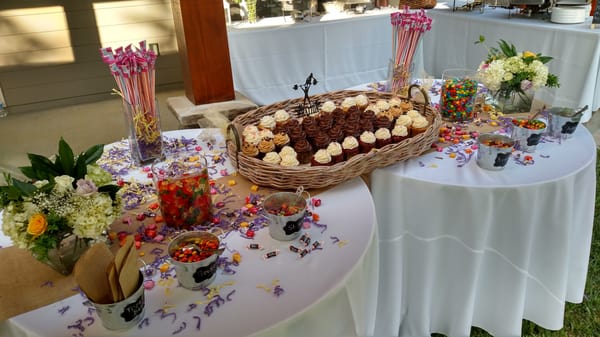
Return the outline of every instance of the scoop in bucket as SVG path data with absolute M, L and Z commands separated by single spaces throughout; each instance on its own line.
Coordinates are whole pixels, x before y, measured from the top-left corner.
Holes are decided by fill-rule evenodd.
M 270 222 L 269 227 L 269 234 L 273 239 L 283 241 L 289 241 L 299 237 L 306 210 L 307 202 L 303 196 L 304 190 L 300 189 L 295 192 L 279 192 L 269 195 L 264 201 L 263 206 L 266 211 L 266 215 Z

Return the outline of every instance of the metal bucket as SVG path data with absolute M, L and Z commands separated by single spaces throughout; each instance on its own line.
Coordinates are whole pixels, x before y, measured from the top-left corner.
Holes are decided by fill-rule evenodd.
M 542 136 L 546 132 L 547 127 L 540 129 L 530 129 L 523 127 L 513 125 L 511 136 L 511 138 L 515 141 L 514 148 L 518 150 L 531 153 L 535 152 L 537 146 L 541 140 Z
M 510 137 L 498 134 L 481 134 L 478 139 L 478 149 L 476 163 L 482 168 L 488 170 L 494 170 L 496 171 L 504 169 L 512 153 L 514 142 Z
M 564 139 L 571 138 L 576 129 L 579 124 L 582 114 L 575 114 L 575 109 L 562 107 L 553 107 L 548 110 L 549 126 L 549 135 L 553 137 L 558 138 Z
M 300 235 L 303 221 L 306 211 L 307 202 L 302 195 L 303 192 L 300 190 L 296 192 L 280 192 L 269 195 L 265 200 L 263 204 L 267 216 L 270 221 L 269 226 L 269 234 L 273 239 L 281 241 L 289 241 L 295 239 Z M 284 210 L 292 208 L 297 211 L 288 213 Z
M 215 235 L 211 233 L 203 231 L 191 231 L 180 234 L 171 241 L 168 246 L 168 250 L 170 261 L 175 267 L 177 278 L 180 284 L 185 288 L 193 290 L 197 290 L 205 287 L 212 283 L 216 277 L 217 263 L 217 259 L 221 251 L 204 249 L 210 241 L 210 248 L 218 249 L 220 242 L 219 238 Z M 202 251 L 209 251 L 208 256 L 196 262 L 182 262 L 175 257 L 175 254 L 188 245 L 196 245 Z
M 130 296 L 121 301 L 108 304 L 101 304 L 90 301 L 95 308 L 97 314 L 105 328 L 109 330 L 126 330 L 136 325 L 144 317 L 145 307 L 145 301 L 143 281 L 143 276 L 141 272 L 139 272 L 139 284 L 137 290 Z

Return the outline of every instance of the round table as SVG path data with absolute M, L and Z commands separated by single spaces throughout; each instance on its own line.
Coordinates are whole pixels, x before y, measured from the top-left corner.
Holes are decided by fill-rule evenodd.
M 475 155 L 469 160 L 458 161 L 441 152 L 432 152 L 398 164 L 373 171 L 371 178 L 371 190 L 375 201 L 380 240 L 381 271 L 376 335 L 427 336 L 435 332 L 453 336 L 469 336 L 472 325 L 499 336 L 521 336 L 522 318 L 554 331 L 562 327 L 565 302 L 582 302 L 589 256 L 594 212 L 596 181 L 596 145 L 589 131 L 580 125 L 572 138 L 561 142 L 546 137 L 531 156 L 535 164 L 523 165 L 524 152 L 518 161 L 514 156 L 503 171 L 485 171 L 476 164 Z
M 242 262 L 235 269 L 235 274 L 223 273 L 219 268 L 215 281 L 210 285 L 217 288 L 223 300 L 207 309 L 209 300 L 202 291 L 191 291 L 178 286 L 175 278 L 168 282 L 161 281 L 160 272 L 153 276 L 158 286 L 146 292 L 145 322 L 141 326 L 120 332 L 106 330 L 100 323 L 96 315 L 89 313 L 84 296 L 75 295 L 47 306 L 11 318 L 0 325 L 0 334 L 24 336 L 195 336 L 240 336 L 373 335 L 374 317 L 377 295 L 378 261 L 378 242 L 376 236 L 376 221 L 373 202 L 367 186 L 359 177 L 320 193 L 321 206 L 311 210 L 318 213 L 326 229 L 313 226 L 302 231 L 310 234 L 313 241 L 321 241 L 323 250 L 315 250 L 303 258 L 289 251 L 289 244 L 300 245 L 297 240 L 284 242 L 270 238 L 267 228 L 257 231 L 255 239 L 251 240 L 233 232 L 224 239 L 227 249 L 223 256 L 229 256 L 236 251 L 241 252 Z M 163 133 L 167 139 L 181 138 L 196 139 L 204 149 L 209 149 L 206 144 L 207 136 L 213 137 L 212 151 L 225 148 L 221 134 L 198 129 Z M 136 168 L 123 175 L 131 179 L 144 179 L 144 169 Z M 261 244 L 264 250 L 247 250 L 247 245 L 252 242 Z M 280 250 L 278 257 L 264 259 L 266 252 Z M 126 142 L 112 144 L 107 148 L 123 146 Z M 276 286 L 284 293 L 274 294 Z M 91 322 L 87 317 L 95 318 L 95 322 Z

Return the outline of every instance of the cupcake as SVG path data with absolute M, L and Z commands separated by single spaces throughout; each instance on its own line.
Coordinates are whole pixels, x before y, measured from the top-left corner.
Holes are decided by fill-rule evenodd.
M 262 139 L 258 132 L 254 132 L 256 133 L 249 133 L 244 136 L 243 137 L 243 143 L 246 143 L 251 144 L 257 146 L 258 144 L 261 140 Z
M 327 151 L 326 149 L 320 149 L 312 156 L 311 161 L 311 166 L 327 166 L 332 165 L 332 159 L 330 155 Z
M 279 154 L 276 152 L 270 152 L 264 155 L 263 161 L 272 164 L 277 165 L 281 162 L 281 158 Z
M 376 101 L 376 107 L 379 109 L 380 113 L 383 112 L 387 111 L 390 109 L 390 105 L 389 104 L 386 100 L 382 99 L 380 99 Z
M 321 130 L 326 132 L 327 131 L 333 126 L 333 118 L 331 114 L 331 113 L 322 111 L 319 115 L 317 124 Z
M 371 151 L 375 146 L 376 140 L 376 138 L 373 132 L 368 131 L 364 131 L 360 136 L 358 142 L 359 142 L 360 152 L 363 153 L 367 153 Z
M 331 141 L 336 142 L 342 142 L 344 138 L 343 126 L 340 124 L 335 124 L 328 132 L 328 136 L 329 136 Z
M 385 114 L 382 113 L 377 116 L 375 121 L 374 124 L 375 129 L 385 128 L 389 130 L 391 128 L 392 120 Z
M 409 136 L 407 127 L 403 125 L 397 125 L 392 129 L 391 134 L 391 139 L 393 143 L 397 143 L 402 141 L 403 140 L 408 138 Z
M 346 97 L 342 102 L 341 107 L 344 112 L 347 112 L 351 106 L 356 106 L 356 103 L 354 97 Z
M 296 156 L 290 155 L 284 155 L 286 156 L 281 156 L 281 158 L 280 165 L 282 166 L 291 167 L 300 165 L 300 163 L 297 159 Z
M 327 133 L 323 132 L 319 132 L 313 139 L 313 143 L 315 151 L 316 150 L 320 149 L 324 149 L 330 144 L 331 140 Z
M 294 149 L 290 146 L 284 146 L 279 152 L 280 157 L 291 155 L 295 157 L 297 156 L 297 155 Z
M 400 106 L 404 113 L 414 108 L 411 102 L 409 101 L 402 101 L 402 104 L 401 102 Z
M 321 112 L 332 113 L 336 108 L 336 106 L 334 102 L 330 100 L 328 100 L 321 105 L 320 110 Z
M 260 120 L 258 126 L 258 128 L 262 130 L 263 129 L 273 130 L 275 127 L 276 123 L 274 117 L 267 115 L 268 116 L 263 116 Z
M 258 147 L 257 145 L 246 142 L 244 142 L 242 146 L 242 153 L 250 157 L 257 157 L 259 153 Z
M 364 119 L 371 120 L 369 121 L 374 122 L 376 117 L 375 114 L 375 112 L 371 109 L 367 108 L 367 109 L 361 112 L 360 118 L 361 120 Z
M 258 134 L 259 130 L 257 126 L 255 125 L 246 125 L 243 130 L 242 135 L 244 138 L 249 135 L 254 134 Z
M 363 112 L 356 106 L 351 106 L 346 112 L 346 119 L 353 118 L 360 119 L 361 112 Z
M 371 120 L 367 119 L 361 119 L 359 123 L 360 130 L 363 131 L 368 131 L 372 132 L 375 130 L 374 125 Z
M 310 137 L 315 137 L 319 131 L 319 128 L 317 124 L 316 118 L 313 116 L 308 116 L 304 117 L 301 124 L 302 128 L 305 133 L 307 137 L 312 138 Z
M 278 109 L 273 116 L 274 119 L 276 124 L 276 127 L 286 127 L 290 119 L 290 115 L 287 111 L 283 109 Z
M 348 123 L 344 125 L 344 136 L 346 137 L 350 136 L 355 137 L 355 138 L 360 136 L 361 132 L 360 126 L 358 122 L 359 121 L 352 123 Z
M 294 143 L 301 140 L 306 139 L 306 135 L 301 126 L 291 126 L 290 124 L 289 128 L 290 127 L 288 131 L 288 135 L 292 143 Z
M 369 101 L 366 95 L 362 94 L 360 94 L 354 97 L 354 98 L 356 106 L 362 111 L 364 111 L 369 104 Z
M 392 97 L 389 101 L 390 108 L 389 111 L 392 117 L 396 118 L 403 114 L 403 110 L 401 107 L 402 101 L 400 98 L 396 97 Z
M 429 125 L 429 124 L 428 120 L 424 117 L 420 117 L 413 119 L 413 120 L 412 124 L 409 130 L 411 136 L 415 136 L 426 131 Z
M 310 162 L 312 155 L 312 147 L 310 143 L 305 139 L 299 141 L 294 144 L 294 149 L 297 155 L 297 158 L 301 165 L 302 164 L 306 164 Z
M 381 148 L 391 143 L 391 134 L 388 128 L 380 128 L 376 130 L 375 134 L 376 142 L 376 146 L 377 148 Z
M 349 137 L 345 137 L 344 141 L 342 143 L 342 148 L 344 155 L 345 160 L 349 160 L 352 157 L 360 152 L 358 140 L 353 136 L 347 136 Z
M 263 139 L 258 143 L 259 156 L 263 156 L 270 152 L 273 152 L 275 149 L 275 145 L 273 141 L 274 140 Z
M 412 110 L 408 110 L 405 114 L 411 118 L 413 119 L 419 117 L 423 117 L 417 110 L 411 109 Z
M 289 145 L 290 143 L 290 138 L 287 133 L 278 133 L 274 135 L 273 141 L 275 145 L 277 150 L 279 150 L 285 146 Z
M 412 118 L 407 115 L 401 115 L 396 119 L 395 126 L 401 125 L 406 127 L 408 130 L 412 124 Z
M 344 156 L 342 147 L 340 143 L 335 141 L 329 144 L 326 150 L 329 154 L 330 155 L 332 160 L 332 164 L 335 164 L 343 161 L 344 160 Z
M 264 129 L 259 131 L 258 136 L 259 136 L 261 140 L 272 140 L 274 139 L 274 135 L 272 131 L 268 129 Z
M 333 110 L 331 114 L 334 121 L 334 123 L 342 121 L 345 121 L 345 115 L 344 111 L 340 108 L 338 107 Z

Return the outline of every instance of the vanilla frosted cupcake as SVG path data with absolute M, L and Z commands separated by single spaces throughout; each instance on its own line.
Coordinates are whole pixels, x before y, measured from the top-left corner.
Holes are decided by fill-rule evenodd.
M 412 109 L 406 112 L 407 117 L 408 116 L 413 119 L 419 117 L 424 117 L 416 110 Z
M 380 113 L 380 109 L 378 108 L 376 104 L 369 104 L 366 108 L 365 110 L 369 110 L 373 112 L 374 115 L 376 115 Z
M 410 135 L 413 136 L 422 133 L 426 131 L 429 125 L 429 121 L 424 117 L 420 117 L 414 118 L 412 124 L 410 128 Z
M 243 130 L 242 135 L 244 138 L 250 134 L 258 134 L 259 130 L 257 126 L 255 125 L 246 125 Z
M 397 125 L 392 129 L 391 134 L 391 139 L 393 143 L 397 143 L 409 137 L 409 135 L 407 127 L 403 125 Z
M 410 125 L 411 127 L 413 121 L 411 117 L 407 115 L 401 115 L 396 119 L 395 126 L 402 125 L 406 127 L 406 128 L 410 128 Z
M 336 106 L 334 102 L 330 100 L 328 100 L 321 105 L 320 110 L 327 113 L 331 113 L 335 110 Z
M 297 156 L 289 155 L 284 155 L 286 156 L 281 156 L 281 160 L 279 164 L 282 166 L 290 167 L 297 166 L 300 164 L 296 157 Z
M 259 132 L 251 132 L 253 133 L 248 133 L 244 136 L 243 137 L 243 143 L 247 143 L 252 145 L 257 146 L 258 144 L 262 139 Z
M 272 140 L 274 139 L 274 135 L 272 131 L 268 129 L 262 129 L 264 130 L 260 130 L 258 134 L 261 140 Z
M 260 120 L 258 126 L 258 128 L 262 130 L 263 129 L 273 130 L 275 128 L 276 124 L 275 118 L 272 116 L 266 115 L 268 116 L 263 116 Z
M 356 106 L 356 102 L 354 98 L 355 97 L 346 97 L 342 102 L 341 107 L 344 112 L 347 112 L 352 106 Z
M 379 110 L 379 113 L 382 113 L 387 111 L 390 109 L 390 105 L 389 104 L 386 100 L 381 99 L 376 101 L 376 105 Z
M 295 150 L 290 146 L 284 146 L 279 152 L 280 157 L 288 156 L 290 155 L 296 157 L 297 155 Z
M 290 115 L 289 114 L 286 110 L 282 109 L 276 111 L 273 117 L 275 121 L 276 126 L 279 127 L 285 127 L 288 123 L 290 119 Z
M 354 97 L 354 99 L 356 104 L 361 111 L 364 111 L 369 104 L 369 101 L 366 95 L 362 94 L 360 94 Z
M 320 149 L 315 153 L 311 159 L 311 166 L 328 166 L 332 164 L 332 159 L 326 149 Z
M 377 148 L 381 148 L 391 143 L 391 134 L 388 128 L 380 128 L 376 130 L 375 134 L 376 142 L 376 146 Z
M 342 146 L 340 143 L 334 141 L 329 144 L 326 149 L 330 156 L 331 156 L 333 164 L 339 163 L 340 162 L 344 160 L 344 156 Z
M 373 132 L 367 131 L 363 131 L 365 132 L 362 132 L 359 138 L 359 144 L 360 152 L 363 153 L 367 153 L 369 152 L 375 147 L 376 143 L 376 138 Z
M 264 156 L 263 161 L 268 163 L 277 165 L 281 162 L 281 158 L 279 154 L 275 152 L 269 152 Z
M 359 153 L 360 149 L 358 140 L 353 136 L 349 136 L 345 137 L 342 143 L 342 147 L 345 159 L 347 160 Z

